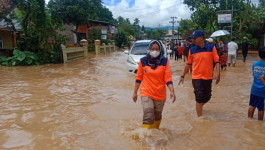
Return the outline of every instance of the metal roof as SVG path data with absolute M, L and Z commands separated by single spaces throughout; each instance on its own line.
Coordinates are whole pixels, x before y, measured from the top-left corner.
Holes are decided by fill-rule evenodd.
M 13 31 L 1 25 L 0 26 L 0 31 Z
M 108 22 L 95 20 L 89 19 L 87 20 L 90 22 L 98 23 L 105 24 L 115 26 L 117 26 L 113 24 Z

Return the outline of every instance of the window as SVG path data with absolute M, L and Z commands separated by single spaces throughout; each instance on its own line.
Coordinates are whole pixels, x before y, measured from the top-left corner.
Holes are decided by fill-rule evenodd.
M 86 39 L 86 34 L 81 33 L 81 35 L 80 33 L 81 39 L 79 40 Z
M 0 38 L 0 49 L 3 49 L 3 41 L 1 37 Z
M 148 53 L 149 49 L 149 42 L 142 42 L 140 43 L 136 43 L 134 44 L 132 49 L 131 50 L 131 54 L 136 55 L 146 55 Z

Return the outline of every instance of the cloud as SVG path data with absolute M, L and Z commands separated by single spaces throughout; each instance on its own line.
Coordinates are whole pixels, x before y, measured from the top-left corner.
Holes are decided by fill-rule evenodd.
M 112 11 L 114 19 L 120 16 L 124 18 L 129 18 L 132 23 L 135 18 L 140 18 L 140 25 L 144 25 L 149 27 L 166 26 L 173 25 L 168 22 L 172 20 L 171 19 L 170 17 L 178 17 L 177 20 L 178 21 L 182 19 L 189 19 L 191 15 L 191 11 L 189 9 L 187 5 L 183 4 L 183 0 L 101 0 L 103 1 L 103 5 L 110 9 L 110 11 Z M 253 4 L 258 4 L 258 0 L 251 0 Z M 50 1 L 49 0 L 45 0 L 46 4 Z
M 191 12 L 187 6 L 183 4 L 183 0 L 121 0 L 121 2 L 115 5 L 109 5 L 103 4 L 113 13 L 113 17 L 116 18 L 120 16 L 124 18 L 129 18 L 132 23 L 135 18 L 140 18 L 140 25 L 148 26 L 149 27 L 162 26 L 166 26 L 173 25 L 168 22 L 171 21 L 171 17 L 177 17 L 177 21 L 190 18 L 191 14 Z M 132 5 L 133 3 L 134 1 L 134 5 Z M 113 0 L 109 0 L 112 1 L 113 3 Z

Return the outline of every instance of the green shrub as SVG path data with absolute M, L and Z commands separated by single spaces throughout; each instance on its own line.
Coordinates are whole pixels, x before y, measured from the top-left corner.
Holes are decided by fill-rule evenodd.
M 4 66 L 15 66 L 19 65 L 23 66 L 28 65 L 26 66 L 31 65 L 40 65 L 39 59 L 37 55 L 32 52 L 28 51 L 23 51 L 23 52 L 17 49 L 16 48 L 13 52 L 13 56 L 11 57 L 6 57 L 4 56 L 0 57 L 0 64 Z
M 109 45 L 107 44 L 111 43 L 111 41 L 107 39 L 105 40 L 101 40 L 101 44 L 104 43 L 106 44 L 104 45 Z
M 114 38 L 115 39 L 115 43 L 120 49 L 122 46 L 123 45 L 124 46 L 128 44 L 129 40 L 128 35 L 124 30 L 120 29 L 118 30 L 118 34 L 116 34 Z
M 93 39 L 88 39 L 88 51 L 95 51 L 95 47 Z
M 60 44 L 56 43 L 58 44 L 52 44 L 54 45 L 44 50 L 42 50 L 37 54 L 39 58 L 39 60 L 41 64 L 50 63 L 59 63 L 63 62 L 62 54 L 62 50 Z

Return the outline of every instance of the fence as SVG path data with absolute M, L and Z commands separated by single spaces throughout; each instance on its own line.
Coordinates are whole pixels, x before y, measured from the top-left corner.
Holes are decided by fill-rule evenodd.
M 87 58 L 88 52 L 87 44 L 88 46 L 88 44 L 86 40 L 81 40 L 82 47 L 66 47 L 65 45 L 61 44 L 63 56 L 63 59 L 64 63 L 70 62 L 70 61 L 83 58 Z
M 104 53 L 111 52 L 115 51 L 115 44 L 112 44 L 110 43 L 106 45 L 104 42 L 101 46 L 100 43 L 100 41 L 99 40 L 95 40 L 95 49 L 96 55 L 98 55 Z

